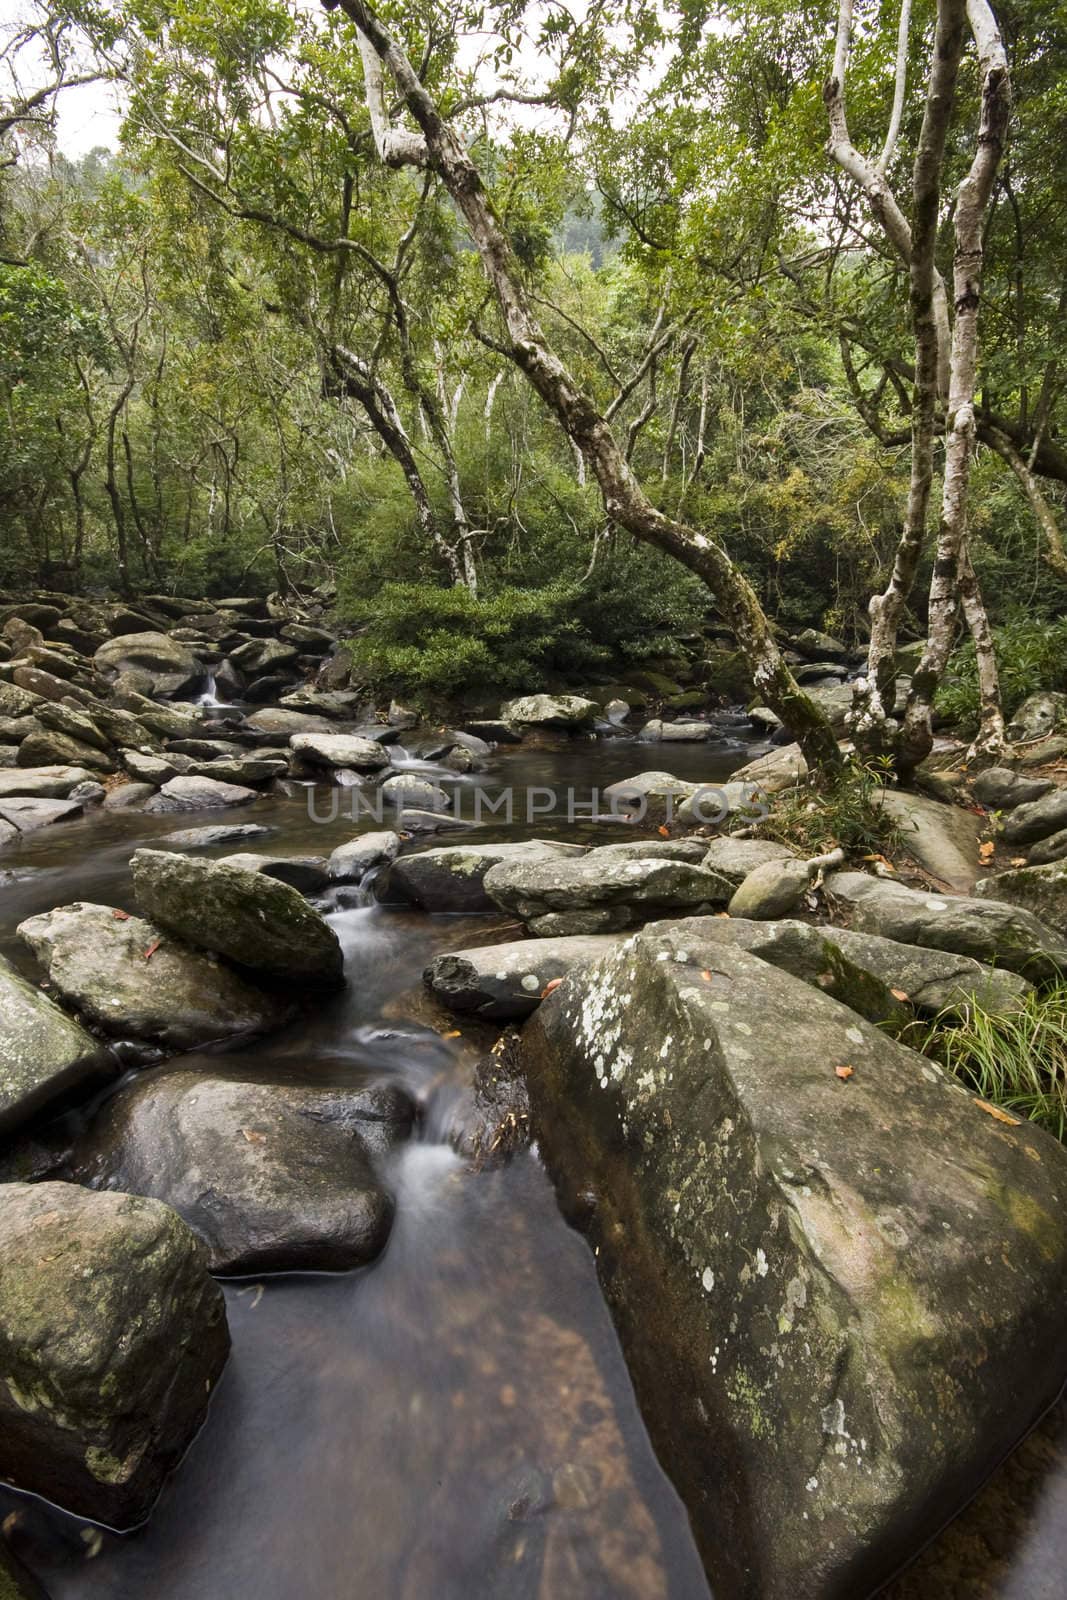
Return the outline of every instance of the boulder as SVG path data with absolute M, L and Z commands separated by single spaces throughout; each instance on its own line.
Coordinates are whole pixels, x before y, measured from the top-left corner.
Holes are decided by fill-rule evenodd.
M 807 862 L 795 859 L 773 859 L 754 866 L 734 892 L 728 903 L 729 917 L 767 920 L 788 916 L 800 903 L 807 891 L 812 877 L 812 870 Z
M 46 702 L 37 710 L 36 719 L 41 727 L 61 733 L 80 743 L 97 749 L 110 756 L 112 747 L 109 739 L 97 724 L 95 717 L 86 712 L 63 703 Z
M 199 948 L 214 951 L 245 967 L 285 979 L 333 986 L 343 981 L 343 956 L 335 931 L 292 887 L 261 874 L 168 852 L 142 849 L 135 852 L 130 863 L 137 902 L 147 918 Z
M 277 673 L 294 665 L 299 652 L 294 644 L 267 638 L 250 640 L 230 653 L 229 660 L 242 674 L 251 677 Z
M 424 971 L 423 980 L 434 996 L 452 1011 L 498 1021 L 524 1018 L 533 1012 L 545 996 L 546 988 L 580 965 L 597 961 L 617 942 L 618 934 L 523 940 L 489 947 L 462 950 L 437 956 Z
M 55 765 L 88 768 L 95 772 L 111 773 L 116 766 L 113 755 L 53 729 L 42 728 L 26 736 L 19 747 L 18 766 L 30 768 Z
M 81 803 L 72 799 L 55 800 L 16 796 L 0 801 L 0 818 L 21 833 L 30 833 L 47 826 L 77 818 L 83 813 Z
M 500 716 L 501 721 L 512 724 L 520 729 L 531 726 L 565 730 L 572 730 L 590 727 L 599 710 L 595 702 L 575 695 L 532 694 L 510 701 L 501 707 Z
M 646 771 L 615 782 L 603 789 L 603 797 L 608 802 L 611 814 L 621 817 L 629 817 L 653 823 L 663 820 L 672 820 L 683 802 L 698 789 L 698 785 L 663 771 Z
M 167 1471 L 178 1461 L 202 1423 L 211 1392 L 227 1359 L 229 1340 L 222 1292 L 206 1273 L 203 1249 L 174 1211 L 155 1200 L 124 1194 L 97 1194 L 69 1183 L 0 1185 L 0 1473 L 19 1488 L 55 1501 L 74 1515 L 129 1529 L 148 1517 Z
M 569 1215 L 583 1216 L 654 1446 L 685 1503 L 717 1591 L 746 1600 L 846 1600 L 873 1592 L 959 1508 L 1056 1395 L 1063 1381 L 1062 1308 L 1067 1287 L 1067 1151 L 1037 1127 L 998 1119 L 937 1068 L 812 987 L 744 952 L 693 936 L 680 946 L 654 927 L 569 976 L 526 1025 L 522 1051 L 538 1143 Z
M 328 858 L 327 867 L 329 878 L 335 882 L 344 883 L 360 882 L 371 868 L 390 864 L 396 859 L 401 843 L 398 834 L 390 830 L 363 834 L 337 847 Z
M 341 721 L 350 722 L 354 720 L 356 696 L 349 692 L 333 692 L 302 688 L 285 695 L 280 702 L 281 709 L 310 714 L 317 719 L 324 718 L 329 722 Z
M 377 740 L 360 736 L 309 732 L 299 732 L 290 737 L 290 747 L 310 767 L 347 769 L 366 772 L 377 771 L 389 765 L 388 752 Z
M 795 787 L 807 777 L 807 765 L 798 745 L 789 745 L 776 748 L 742 766 L 732 774 L 732 781 L 746 783 L 768 794 L 774 794 Z
M 1011 845 L 1028 844 L 1043 840 L 1067 827 L 1067 787 L 1055 789 L 1038 800 L 1018 806 L 1004 819 L 1003 836 L 1006 842 Z
M 16 796 L 35 798 L 64 799 L 78 786 L 90 780 L 91 774 L 87 769 L 75 766 L 54 765 L 32 768 L 16 768 L 0 773 L 0 801 Z
M 193 775 L 231 784 L 250 786 L 261 786 L 287 773 L 290 765 L 286 757 L 259 755 L 220 757 L 209 761 L 193 762 L 190 769 Z
M 972 785 L 973 798 L 988 809 L 1009 810 L 1042 798 L 1054 788 L 1053 780 L 1029 778 L 1010 768 L 1000 767 L 991 767 L 980 773 Z
M 123 673 L 131 670 L 149 676 L 152 686 L 150 693 L 175 695 L 194 686 L 203 676 L 203 668 L 190 648 L 159 631 L 120 635 L 105 642 L 95 653 L 94 660 L 98 669 L 105 672 Z
M 583 847 L 542 841 L 444 847 L 403 856 L 394 861 L 378 892 L 380 899 L 409 901 L 429 912 L 478 913 L 494 911 L 498 906 L 483 884 L 487 873 L 498 865 L 524 863 L 529 865 L 584 854 Z
M 278 856 L 254 852 L 239 852 L 216 859 L 216 864 L 259 873 L 289 885 L 305 896 L 319 893 L 328 886 L 329 878 L 325 857 Z
M 32 716 L 37 708 L 42 702 L 41 696 L 22 689 L 11 683 L 0 680 L 0 716 L 14 718 Z
M 103 803 L 105 810 L 116 811 L 138 809 L 156 793 L 155 788 L 151 784 L 139 782 L 130 782 L 118 786 L 107 793 Z
M 1027 856 L 1031 865 L 1042 865 L 1067 858 L 1067 828 L 1066 828 L 1032 845 Z
M 657 719 L 648 721 L 639 735 L 643 740 L 661 742 L 682 742 L 695 743 L 706 742 L 711 731 L 709 723 L 697 721 L 684 721 L 670 722 Z
M 159 787 L 180 775 L 186 775 L 193 764 L 189 757 L 170 751 L 165 754 L 150 753 L 127 749 L 122 752 L 122 764 L 135 781 Z
M 849 655 L 848 647 L 837 639 L 813 628 L 808 628 L 801 632 L 792 642 L 793 648 L 808 660 L 841 661 Z
M 145 806 L 146 811 L 168 813 L 230 807 L 246 804 L 260 797 L 255 790 L 244 786 L 226 783 L 206 777 L 178 776 L 165 782 L 159 792 Z
M 716 873 L 700 865 L 675 860 L 603 858 L 596 849 L 578 859 L 518 858 L 496 865 L 485 875 L 484 890 L 496 905 L 519 918 L 539 937 L 614 932 L 666 915 L 724 906 L 730 896 L 731 886 Z
M 129 1088 L 111 1099 L 75 1151 L 70 1169 L 94 1188 L 127 1189 L 166 1201 L 206 1245 L 211 1271 L 238 1274 L 286 1270 L 345 1270 L 367 1263 L 383 1249 L 391 1224 L 394 1203 L 376 1175 L 375 1161 L 408 1136 L 412 1123 L 412 1104 L 397 1088 L 380 1086 L 334 1088 L 317 1083 L 249 1081 L 175 1066 L 143 1074 Z
M 524 735 L 524 727 L 502 719 L 475 719 L 467 721 L 463 724 L 463 731 L 492 745 L 502 743 L 513 744 L 522 742 Z
M 1026 742 L 1041 739 L 1067 728 L 1067 695 L 1049 691 L 1038 691 L 1027 698 L 1015 713 L 1006 730 L 1008 739 L 1014 742 Z
M 826 880 L 825 889 L 829 903 L 846 916 L 850 927 L 858 932 L 875 934 L 904 943 L 943 950 L 1007 968 L 1036 982 L 1055 981 L 1067 972 L 1067 941 L 1027 911 L 998 901 L 937 895 L 857 872 L 837 872 Z
M 619 860 L 650 859 L 674 860 L 701 863 L 706 855 L 706 841 L 699 839 L 658 839 L 650 840 L 628 840 L 597 847 L 597 859 L 607 862 Z
M 174 849 L 196 849 L 207 848 L 269 836 L 273 829 L 257 824 L 220 824 L 181 830 L 164 835 L 158 842 Z
M 451 796 L 444 788 L 413 772 L 400 772 L 386 779 L 381 786 L 381 793 L 392 806 L 400 808 L 406 805 L 436 811 L 447 810 L 452 804 Z
M 957 893 L 969 893 L 978 877 L 980 818 L 958 806 L 947 805 L 915 793 L 884 789 L 881 796 L 881 806 L 892 818 L 899 832 L 904 849 L 932 876 Z
M 1039 864 L 1006 871 L 982 879 L 975 888 L 975 894 L 979 899 L 1006 903 L 1020 907 L 1033 914 L 1041 923 L 1067 938 L 1067 861 L 1060 860 L 1046 864 Z
M 705 865 L 737 888 L 754 869 L 770 862 L 779 862 L 795 858 L 795 852 L 789 847 L 776 841 L 760 839 L 739 839 L 726 834 L 710 841 L 703 858 Z
M 17 933 L 33 951 L 51 985 L 64 1002 L 111 1036 L 144 1039 L 176 1051 L 193 1049 L 209 1043 L 270 1031 L 286 1021 L 291 1011 L 279 998 L 255 989 L 215 958 L 145 921 L 103 905 L 78 902 L 25 920 Z
M 0 957 L 0 1134 L 5 1135 L 34 1117 L 42 1108 L 63 1101 L 88 1088 L 115 1069 L 107 1053 L 94 1038 Z

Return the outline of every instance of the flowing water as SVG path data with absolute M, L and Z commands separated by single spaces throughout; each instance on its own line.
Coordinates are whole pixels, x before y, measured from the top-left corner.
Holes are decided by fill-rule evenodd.
M 432 917 L 380 907 L 351 892 L 329 913 L 345 950 L 348 987 L 275 1037 L 226 1056 L 184 1057 L 212 1069 L 233 1061 L 270 1079 L 314 1075 L 339 1084 L 394 1079 L 421 1105 L 418 1131 L 386 1174 L 397 1201 L 395 1228 L 382 1259 L 358 1273 L 281 1276 L 225 1285 L 234 1349 L 205 1426 L 145 1528 L 121 1538 L 6 1490 L 0 1493 L 0 1518 L 11 1547 L 55 1600 L 428 1600 L 694 1600 L 709 1593 L 681 1505 L 652 1455 L 586 1244 L 563 1223 L 535 1152 L 477 1173 L 453 1152 L 447 1136 L 462 1115 L 471 1062 L 490 1035 L 464 1023 L 458 1038 L 426 1000 L 419 976 L 436 951 L 517 936 L 502 917 Z M 976 1504 L 892 1591 L 898 1600 L 931 1596 L 1045 1600 L 1063 1596 L 1067 1489 L 1059 1412 L 1010 1461 Z M 258 821 L 276 830 L 262 846 L 282 853 L 321 854 L 377 821 L 312 820 L 306 790 L 236 812 L 157 817 L 112 812 L 40 832 L 0 861 L 0 948 L 29 970 L 12 931 L 24 917 L 79 898 L 134 909 L 127 865 L 132 850 L 178 828 L 218 821 Z M 714 784 L 752 752 L 683 745 L 667 750 L 623 740 L 499 751 L 481 784 L 496 795 L 513 790 L 513 824 L 497 815 L 476 837 L 627 838 L 623 826 L 591 822 L 591 790 L 655 765 Z M 314 815 L 329 818 L 337 791 L 314 791 Z M 447 775 L 461 806 L 475 786 Z

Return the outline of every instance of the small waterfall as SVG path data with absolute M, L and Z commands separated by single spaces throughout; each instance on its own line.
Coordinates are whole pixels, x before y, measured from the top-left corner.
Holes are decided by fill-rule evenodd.
M 207 672 L 206 685 L 204 691 L 199 695 L 194 703 L 199 706 L 206 707 L 218 707 L 225 704 L 217 698 L 216 689 L 216 675 L 213 667 L 208 667 Z

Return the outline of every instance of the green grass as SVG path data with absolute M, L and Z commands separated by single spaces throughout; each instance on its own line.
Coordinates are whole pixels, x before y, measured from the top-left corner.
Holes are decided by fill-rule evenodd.
M 780 840 L 808 855 L 822 854 L 840 845 L 851 858 L 884 855 L 900 841 L 896 824 L 880 803 L 888 771 L 886 764 L 878 759 L 867 763 L 853 756 L 834 774 L 818 783 L 811 781 L 771 797 L 771 814 L 760 830 L 762 836 Z
M 1067 984 L 1060 984 L 1048 990 L 1030 992 L 1014 1012 L 990 1014 L 976 1000 L 964 1015 L 946 1010 L 930 1022 L 914 1023 L 905 1033 L 906 1042 L 953 1072 L 966 1086 L 991 1103 L 1040 1124 L 1060 1140 L 1067 1138 Z

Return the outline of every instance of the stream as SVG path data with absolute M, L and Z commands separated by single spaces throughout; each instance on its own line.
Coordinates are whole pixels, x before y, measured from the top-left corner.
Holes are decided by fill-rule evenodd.
M 373 1600 L 572 1600 L 693 1600 L 710 1594 L 681 1504 L 653 1455 L 585 1241 L 565 1225 L 535 1151 L 476 1173 L 449 1145 L 474 1059 L 493 1034 L 461 1020 L 456 1032 L 423 995 L 421 970 L 439 951 L 519 936 L 505 917 L 438 917 L 381 907 L 352 890 L 336 890 L 329 915 L 344 948 L 348 986 L 277 1035 L 226 1055 L 178 1057 L 219 1070 L 230 1060 L 271 1080 L 312 1076 L 334 1083 L 397 1081 L 421 1107 L 416 1133 L 385 1174 L 396 1197 L 396 1220 L 385 1254 L 371 1267 L 349 1274 L 296 1274 L 226 1284 L 233 1351 L 204 1428 L 143 1528 L 122 1538 L 11 1491 L 0 1491 L 0 1518 L 12 1549 L 55 1600 L 338 1600 L 358 1596 Z M 889 1591 L 895 1600 L 1062 1600 L 1067 1559 L 1067 1426 L 1060 1406 L 999 1472 L 980 1497 Z M 23 918 L 81 898 L 134 910 L 127 864 L 133 850 L 179 828 L 251 820 L 275 830 L 262 847 L 281 853 L 322 855 L 376 821 L 312 820 L 306 790 L 231 812 L 157 816 L 113 811 L 40 831 L 0 862 L 0 948 L 26 972 L 32 968 L 13 931 Z M 514 823 L 495 817 L 471 836 L 609 841 L 629 836 L 619 824 L 567 819 L 567 789 L 587 806 L 590 790 L 653 767 L 714 784 L 751 756 L 751 749 L 649 745 L 625 738 L 498 749 L 478 783 L 487 791 L 514 790 Z M 551 789 L 558 802 L 527 823 L 526 794 Z M 315 814 L 328 818 L 338 790 L 314 790 Z M 474 782 L 435 769 L 432 775 L 460 793 Z M 466 834 L 446 833 L 425 840 L 428 846 L 460 843 Z M 261 841 L 207 851 L 208 859 Z

